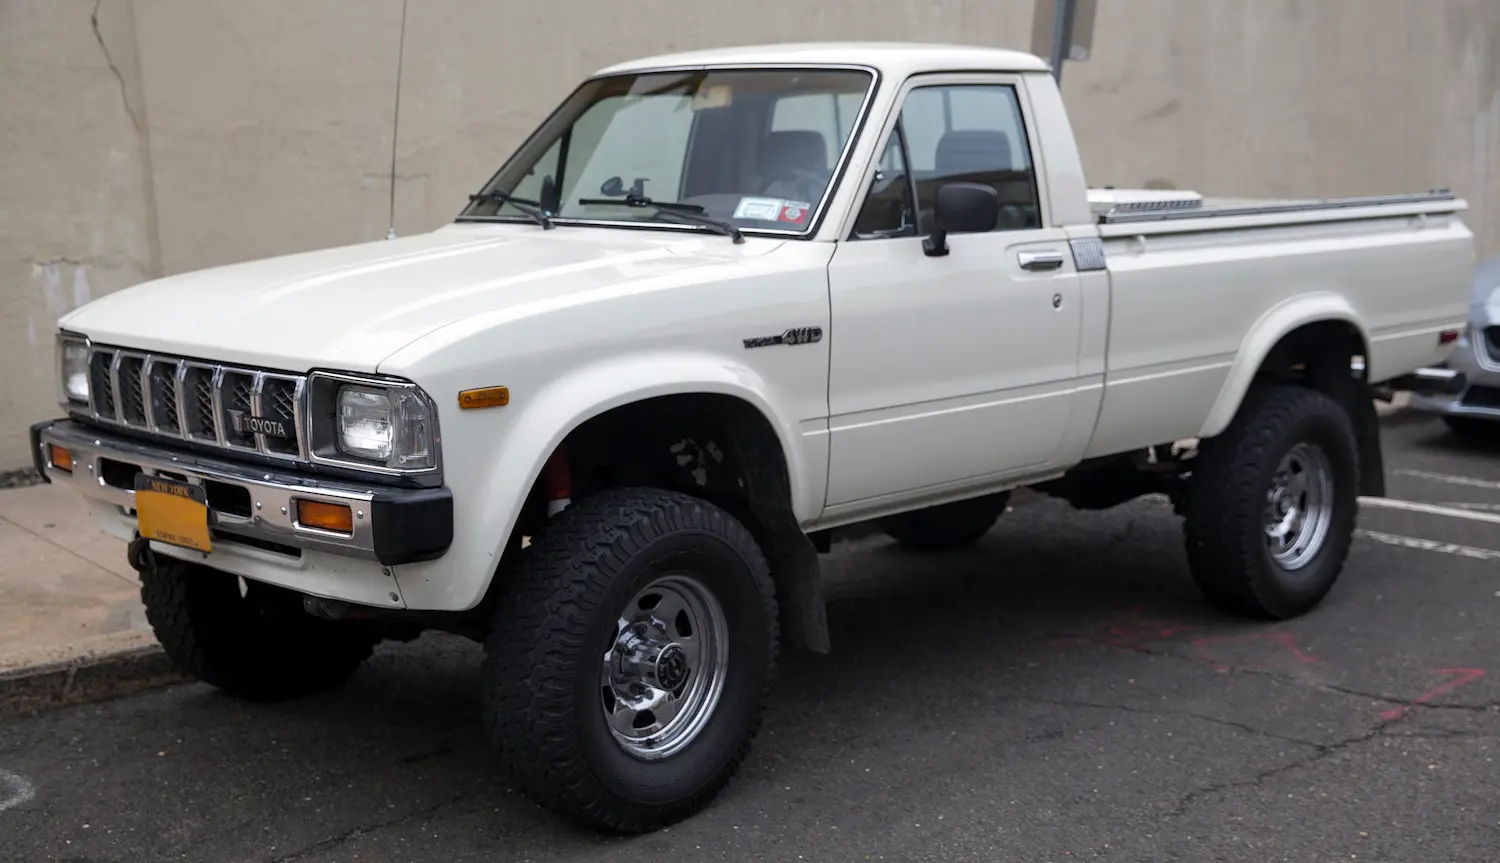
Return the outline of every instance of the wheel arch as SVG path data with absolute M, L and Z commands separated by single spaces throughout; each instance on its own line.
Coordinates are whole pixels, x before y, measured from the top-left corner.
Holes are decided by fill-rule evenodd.
M 1326 350 L 1333 344 L 1349 349 L 1345 356 L 1367 356 L 1369 340 L 1354 308 L 1340 294 L 1320 293 L 1301 296 L 1271 309 L 1253 324 L 1242 342 L 1235 361 L 1215 402 L 1197 436 L 1205 438 L 1221 434 L 1237 413 L 1252 385 L 1259 378 L 1280 372 L 1289 365 L 1295 365 L 1298 358 Z M 1336 341 L 1327 344 L 1320 341 L 1331 337 Z
M 1345 297 L 1328 292 L 1301 296 L 1268 311 L 1250 330 L 1210 415 L 1200 430 L 1199 438 L 1211 438 L 1223 433 L 1239 412 L 1253 386 L 1266 382 L 1289 382 L 1319 390 L 1339 402 L 1348 411 L 1355 428 L 1361 464 L 1360 478 L 1361 494 L 1373 496 L 1384 495 L 1384 472 L 1377 417 L 1367 376 L 1370 340 L 1355 310 Z
M 673 443 L 687 442 L 669 456 L 690 476 L 695 468 L 719 467 L 700 484 L 681 482 L 664 484 L 720 505 L 744 521 L 766 553 L 783 610 L 783 632 L 802 647 L 826 653 L 828 636 L 817 553 L 799 525 L 821 511 L 822 476 L 817 453 L 803 450 L 801 428 L 768 393 L 753 370 L 716 360 L 689 362 L 678 356 L 617 361 L 573 375 L 545 390 L 507 436 L 499 461 L 520 469 L 498 467 L 487 484 L 485 512 L 505 512 L 503 533 L 493 552 L 482 604 L 488 605 L 504 583 L 499 571 L 517 550 L 520 536 L 545 522 L 544 466 L 557 454 L 566 458 L 573 484 L 581 494 L 600 486 L 646 483 L 660 475 Z M 704 454 L 717 448 L 720 461 Z M 526 489 L 524 501 L 515 500 Z

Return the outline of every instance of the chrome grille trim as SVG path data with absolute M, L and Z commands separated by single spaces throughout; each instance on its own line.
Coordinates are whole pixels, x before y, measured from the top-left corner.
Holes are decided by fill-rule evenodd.
M 305 420 L 307 376 L 282 373 L 90 344 L 88 365 L 92 382 L 96 372 L 109 391 L 95 395 L 95 386 L 90 386 L 89 414 L 96 421 L 161 437 L 213 445 L 227 452 L 251 453 L 292 462 L 310 462 Z M 294 437 L 288 441 L 258 432 L 242 436 L 233 429 L 230 410 L 247 410 L 256 417 L 272 416 L 291 425 Z M 272 386 L 272 398 L 264 398 L 268 381 Z

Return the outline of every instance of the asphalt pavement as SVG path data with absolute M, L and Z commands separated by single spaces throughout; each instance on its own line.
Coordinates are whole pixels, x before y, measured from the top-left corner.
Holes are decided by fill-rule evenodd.
M 1186 572 L 1178 521 L 1164 502 L 1150 498 L 1101 513 L 1078 513 L 1053 500 L 1015 510 L 976 548 L 948 556 L 907 554 L 874 537 L 835 547 L 831 556 L 833 655 L 787 657 L 766 725 L 740 775 L 706 812 L 665 832 L 634 838 L 603 837 L 554 819 L 507 786 L 485 746 L 477 720 L 478 648 L 454 638 L 428 636 L 411 645 L 389 645 L 341 690 L 285 705 L 243 706 L 197 684 L 0 723 L 0 861 L 344 861 L 879 860 L 1494 861 L 1500 843 L 1500 447 L 1463 446 L 1433 420 L 1398 414 L 1385 428 L 1392 505 L 1365 507 L 1346 573 L 1322 607 L 1300 620 L 1267 626 L 1226 619 L 1202 603 Z

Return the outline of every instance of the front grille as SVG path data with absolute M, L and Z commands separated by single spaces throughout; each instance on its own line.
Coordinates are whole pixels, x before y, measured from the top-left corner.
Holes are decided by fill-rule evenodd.
M 1495 362 L 1500 363 L 1500 326 L 1489 326 L 1484 332 L 1484 339 L 1489 357 Z
M 308 460 L 302 420 L 305 377 L 93 345 L 89 359 L 91 413 L 96 420 L 167 438 L 183 439 L 233 450 L 299 461 Z

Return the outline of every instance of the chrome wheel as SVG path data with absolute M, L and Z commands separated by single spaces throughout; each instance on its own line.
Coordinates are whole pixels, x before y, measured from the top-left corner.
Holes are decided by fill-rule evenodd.
M 627 753 L 644 760 L 659 760 L 682 750 L 701 732 L 718 704 L 727 670 L 728 631 L 721 604 L 703 584 L 689 575 L 668 575 L 657 579 L 636 594 L 625 607 L 617 622 L 615 637 L 604 655 L 600 704 L 613 737 Z
M 1268 549 L 1273 559 L 1285 570 L 1297 570 L 1307 565 L 1319 553 L 1328 535 L 1333 518 L 1334 495 L 1332 470 L 1327 456 L 1319 446 L 1303 443 L 1295 446 L 1281 459 L 1266 495 L 1264 527 Z

